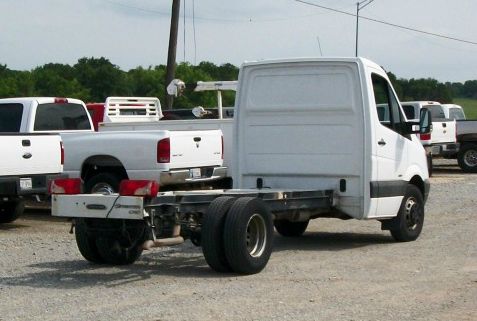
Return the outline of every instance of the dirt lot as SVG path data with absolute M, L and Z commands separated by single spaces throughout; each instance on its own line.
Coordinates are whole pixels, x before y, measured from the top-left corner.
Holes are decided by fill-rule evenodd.
M 421 237 L 415 242 L 394 244 L 388 233 L 381 231 L 378 222 L 343 221 L 328 219 L 315 220 L 302 238 L 291 240 L 276 236 L 273 255 L 266 269 L 257 275 L 247 276 L 217 274 L 208 268 L 200 250 L 188 242 L 180 247 L 159 249 L 144 254 L 134 265 L 121 267 L 96 266 L 88 263 L 80 256 L 67 222 L 49 217 L 47 211 L 34 211 L 13 223 L 0 226 L 0 320 L 201 320 L 448 320 L 477 320 L 477 175 L 464 174 L 450 161 L 440 161 L 431 182 L 431 192 L 426 209 L 426 220 Z

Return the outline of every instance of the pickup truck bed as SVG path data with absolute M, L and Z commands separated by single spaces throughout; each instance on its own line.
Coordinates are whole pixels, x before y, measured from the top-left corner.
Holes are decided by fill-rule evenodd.
M 48 191 L 48 182 L 56 178 L 62 177 L 61 173 L 62 169 L 62 148 L 59 134 L 33 134 L 1 133 L 0 140 L 2 147 L 2 157 L 0 157 L 0 223 L 6 223 L 15 220 L 23 211 L 23 199 L 32 195 L 46 196 Z

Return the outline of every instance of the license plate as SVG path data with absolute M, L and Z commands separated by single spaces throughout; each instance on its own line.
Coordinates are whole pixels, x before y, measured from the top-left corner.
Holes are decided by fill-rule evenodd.
M 31 178 L 20 178 L 20 189 L 23 190 L 28 190 L 32 189 L 32 182 Z
M 190 177 L 193 178 L 200 178 L 201 176 L 201 169 L 199 168 L 194 168 L 190 169 Z

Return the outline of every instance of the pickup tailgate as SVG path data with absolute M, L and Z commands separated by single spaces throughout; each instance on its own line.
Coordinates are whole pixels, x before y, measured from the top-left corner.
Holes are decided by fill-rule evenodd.
M 170 168 L 194 168 L 210 166 L 221 166 L 223 163 L 223 158 L 222 154 L 223 150 L 222 143 L 222 130 L 213 130 L 191 131 L 183 130 L 185 131 L 170 131 L 170 151 L 171 159 Z
M 61 140 L 59 134 L 31 134 L 27 135 L 19 134 L 1 134 L 0 141 L 2 148 L 2 155 L 0 158 L 0 176 L 29 175 L 54 173 L 58 173 L 62 172 L 61 157 Z
M 431 136 L 432 138 L 432 144 L 455 143 L 456 141 L 456 125 L 455 121 L 433 121 L 432 123 L 433 127 Z

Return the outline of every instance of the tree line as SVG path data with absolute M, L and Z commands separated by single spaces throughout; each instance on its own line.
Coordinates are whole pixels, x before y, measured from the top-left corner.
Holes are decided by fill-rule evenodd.
M 78 98 L 86 102 L 103 102 L 109 96 L 154 96 L 165 102 L 165 87 L 166 65 L 160 65 L 146 68 L 138 67 L 125 72 L 105 58 L 84 58 L 79 59 L 73 66 L 66 64 L 51 63 L 40 66 L 30 71 L 18 71 L 9 69 L 6 65 L 0 65 L 0 98 L 38 96 L 72 97 Z M 469 80 L 464 83 L 454 82 L 442 83 L 432 78 L 422 79 L 406 79 L 398 78 L 390 71 L 388 74 L 400 100 L 435 100 L 444 103 L 451 103 L 453 98 L 472 98 L 477 99 L 477 80 Z M 197 65 L 192 65 L 188 63 L 178 63 L 176 70 L 176 78 L 182 79 L 187 85 L 200 81 L 223 80 L 236 80 L 238 76 L 238 67 L 231 64 L 216 65 L 210 62 L 202 62 Z M 206 107 L 216 106 L 216 94 L 212 92 L 204 92 L 200 93 L 188 91 L 186 95 L 175 98 L 174 107 L 191 107 L 200 105 Z M 234 102 L 234 92 L 223 92 L 223 106 L 232 106 Z

